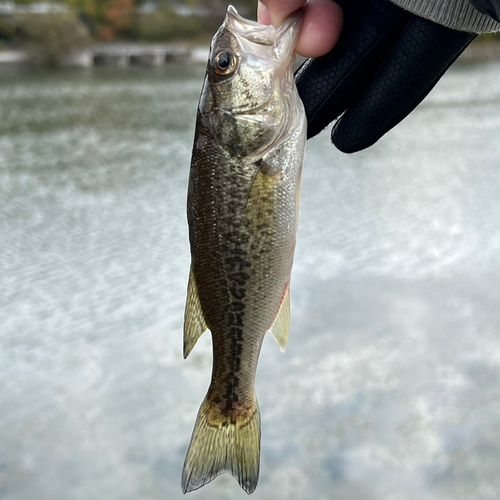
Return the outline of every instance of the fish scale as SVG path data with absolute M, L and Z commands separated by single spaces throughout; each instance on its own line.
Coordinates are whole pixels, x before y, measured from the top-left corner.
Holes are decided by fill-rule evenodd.
M 300 26 L 300 15 L 293 16 L 279 29 L 245 20 L 230 6 L 222 26 L 213 39 L 207 72 L 199 104 L 188 191 L 188 219 L 192 259 L 185 316 L 184 357 L 188 356 L 199 337 L 207 328 L 211 331 L 213 351 L 213 370 L 209 389 L 199 411 L 184 466 L 182 484 L 184 492 L 199 488 L 223 472 L 229 471 L 249 494 L 253 492 L 258 482 L 260 454 L 260 415 L 255 392 L 255 373 L 264 336 L 270 329 L 283 351 L 288 337 L 289 309 L 289 285 L 296 236 L 300 178 L 306 137 L 305 114 L 293 80 L 294 49 Z

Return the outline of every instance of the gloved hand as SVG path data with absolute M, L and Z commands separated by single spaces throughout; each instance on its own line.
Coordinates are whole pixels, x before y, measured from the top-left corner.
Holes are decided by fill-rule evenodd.
M 387 132 L 407 116 L 425 97 L 459 55 L 475 37 L 475 34 L 453 30 L 416 16 L 398 7 L 386 0 L 337 0 L 344 10 L 344 28 L 338 43 L 327 55 L 314 59 L 308 59 L 296 72 L 297 87 L 304 104 L 308 120 L 308 138 L 315 136 L 331 122 L 344 113 L 332 129 L 331 141 L 338 149 L 346 153 L 352 153 L 371 146 Z

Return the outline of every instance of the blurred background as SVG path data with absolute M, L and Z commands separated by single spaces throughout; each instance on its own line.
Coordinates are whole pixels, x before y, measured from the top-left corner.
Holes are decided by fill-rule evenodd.
M 160 65 L 179 57 L 182 61 L 191 56 L 192 48 L 199 46 L 204 50 L 202 58 L 206 60 L 206 48 L 223 19 L 228 4 L 221 0 L 64 0 L 43 2 L 30 0 L 0 1 L 0 62 L 27 62 L 45 67 L 76 66 L 87 67 L 100 64 L 131 65 Z M 242 15 L 256 19 L 256 0 L 235 0 L 234 4 Z M 168 46 L 152 46 L 151 43 L 162 44 L 166 42 L 178 42 Z
M 182 321 L 190 257 L 185 211 L 187 184 L 197 102 L 203 79 L 208 43 L 226 8 L 225 1 L 155 2 L 74 0 L 54 3 L 6 2 L 0 3 L 0 498 L 7 500 L 104 500 L 181 499 L 180 476 L 195 417 L 211 377 L 210 334 L 204 334 L 187 361 L 182 359 Z M 347 157 L 331 147 L 328 131 L 308 142 L 303 179 L 300 223 L 292 282 L 292 313 L 289 347 L 283 356 L 272 338 L 265 339 L 256 380 L 262 416 L 261 479 L 253 498 L 297 500 L 491 500 L 500 498 L 500 58 L 496 39 L 490 35 L 472 45 L 413 114 L 370 149 Z M 188 496 L 195 500 L 248 498 L 228 474 Z M 246 15 L 254 16 L 255 2 L 236 2 Z

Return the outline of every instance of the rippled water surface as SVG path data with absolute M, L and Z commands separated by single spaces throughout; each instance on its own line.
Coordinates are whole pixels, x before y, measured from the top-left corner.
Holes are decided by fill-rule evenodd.
M 498 500 L 500 492 L 500 63 L 455 66 L 412 116 L 371 149 L 348 157 L 334 150 L 326 132 L 308 143 L 303 180 L 300 226 L 292 284 L 292 314 L 289 346 L 284 356 L 271 338 L 265 340 L 256 383 L 263 420 L 261 478 L 253 499 L 314 500 L 326 499 L 361 500 Z M 185 200 L 195 112 L 204 70 L 172 66 L 157 72 L 108 69 L 67 73 L 6 75 L 0 76 L 0 302 L 0 498 L 7 500 L 98 500 L 181 499 L 180 474 L 195 416 L 210 380 L 211 350 L 209 335 L 204 335 L 187 361 L 182 359 L 182 320 L 189 261 Z M 226 474 L 189 496 L 195 500 L 247 498 L 234 479 Z

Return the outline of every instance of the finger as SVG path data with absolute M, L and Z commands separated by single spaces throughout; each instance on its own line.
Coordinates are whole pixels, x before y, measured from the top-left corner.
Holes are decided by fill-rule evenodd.
M 272 23 L 275 27 L 279 27 L 283 22 L 291 14 L 306 4 L 306 0 L 259 0 L 259 4 L 263 4 L 267 9 L 269 13 Z M 266 24 L 268 24 L 260 20 L 260 16 L 258 21 Z M 260 9 L 260 5 L 258 11 L 258 13 Z
M 315 58 L 326 54 L 333 48 L 340 36 L 342 29 L 343 19 L 342 10 L 339 5 L 331 0 L 311 0 L 305 5 L 305 9 L 302 27 L 299 39 L 295 50 L 299 54 L 305 57 Z
M 257 16 L 258 22 L 265 25 L 270 25 L 272 24 L 271 15 L 269 10 L 267 6 L 261 1 L 258 2 Z
M 378 71 L 375 78 L 361 97 L 341 118 L 332 131 L 332 141 L 339 150 L 348 153 L 356 152 L 370 146 L 407 116 L 426 96 L 453 62 L 474 38 L 475 34 L 453 30 L 422 18 L 413 16 L 406 25 L 400 38 Z
M 300 36 L 296 48 L 296 52 L 305 57 L 319 57 L 329 52 L 338 40 L 342 29 L 342 10 L 337 3 L 330 0 L 290 0 L 260 0 L 258 6 L 258 21 L 263 24 L 272 24 L 277 27 L 291 14 L 299 8 L 304 7 L 304 14 Z
M 383 2 L 383 9 L 370 8 L 346 22 L 341 38 L 333 50 L 323 57 L 306 61 L 296 74 L 296 80 L 299 93 L 304 104 L 308 121 L 308 139 L 317 134 L 355 102 L 366 88 L 376 71 L 399 36 L 400 30 L 410 15 L 398 7 L 388 2 Z

